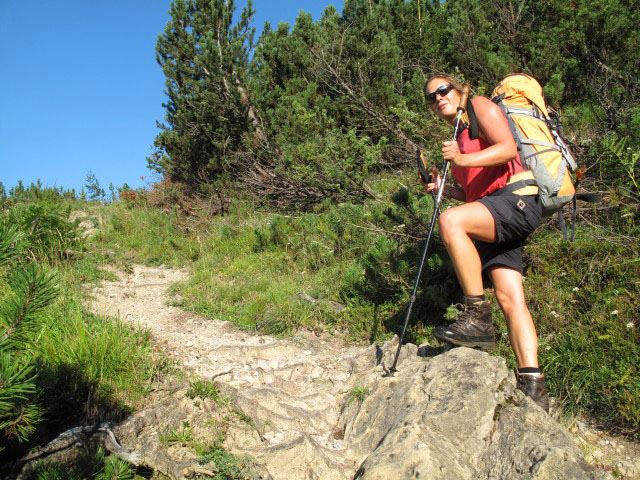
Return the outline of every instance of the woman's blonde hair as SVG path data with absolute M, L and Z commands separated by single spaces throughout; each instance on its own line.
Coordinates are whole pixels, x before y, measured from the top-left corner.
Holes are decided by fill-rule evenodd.
M 424 94 L 425 100 L 429 93 L 427 87 L 430 82 L 435 79 L 442 79 L 450 83 L 459 94 L 462 94 L 462 84 L 455 78 L 447 74 L 433 74 L 424 84 Z

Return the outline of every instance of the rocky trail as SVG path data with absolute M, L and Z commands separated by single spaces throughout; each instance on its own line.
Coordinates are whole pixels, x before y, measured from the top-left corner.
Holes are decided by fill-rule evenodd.
M 205 318 L 170 305 L 169 286 L 188 279 L 188 270 L 134 266 L 129 272 L 115 271 L 118 279 L 94 288 L 89 308 L 98 314 L 116 317 L 149 331 L 155 345 L 173 359 L 188 378 L 159 385 L 145 401 L 144 407 L 117 426 L 75 430 L 60 441 L 69 445 L 97 439 L 111 451 L 133 463 L 157 470 L 173 479 L 206 478 L 214 474 L 183 441 L 167 444 L 162 435 L 189 425 L 189 434 L 203 443 L 216 439 L 223 425 L 225 450 L 252 458 L 256 477 L 263 480 L 424 479 L 456 478 L 465 479 L 605 479 L 616 473 L 618 478 L 635 478 L 640 469 L 639 445 L 602 435 L 581 423 L 571 426 L 574 435 L 516 390 L 513 373 L 507 369 L 504 360 L 473 349 L 456 348 L 437 355 L 427 346 L 406 345 L 400 358 L 398 375 L 384 375 L 397 345 L 397 338 L 382 346 L 353 346 L 333 337 L 304 332 L 285 339 L 243 331 L 226 322 Z M 214 381 L 231 406 L 223 417 L 212 398 L 195 399 L 186 392 L 194 379 Z M 53 444 L 50 450 L 62 450 L 61 444 Z M 231 419 L 228 411 L 237 412 Z
M 229 447 L 236 453 L 246 453 L 264 464 L 274 478 L 291 479 L 321 478 L 332 479 L 352 478 L 356 459 L 349 458 L 337 427 L 340 409 L 351 389 L 356 374 L 368 366 L 361 354 L 369 349 L 348 345 L 333 338 L 321 338 L 310 332 L 286 340 L 242 331 L 226 322 L 203 318 L 169 305 L 167 291 L 171 284 L 187 279 L 187 271 L 136 266 L 130 274 L 120 273 L 121 279 L 105 283 L 94 291 L 95 298 L 91 308 L 97 313 L 118 317 L 150 331 L 156 343 L 186 371 L 203 380 L 215 380 L 233 394 L 234 401 L 257 425 L 257 435 L 236 435 Z

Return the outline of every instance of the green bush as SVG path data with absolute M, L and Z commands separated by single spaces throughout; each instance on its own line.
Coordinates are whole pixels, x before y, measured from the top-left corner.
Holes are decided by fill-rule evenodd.
M 17 228 L 0 223 L 0 291 L 4 292 L 0 299 L 0 380 L 0 431 L 7 442 L 25 442 L 29 439 L 42 419 L 44 410 L 37 387 L 38 374 L 31 351 L 36 339 L 42 332 L 45 324 L 44 315 L 47 309 L 55 300 L 59 292 L 58 284 L 55 271 L 51 271 L 36 264 L 23 262 L 19 255 L 26 238 Z M 0 450 L 4 449 L 6 445 L 0 444 Z
M 64 204 L 76 201 L 78 200 L 75 190 L 66 190 L 62 187 L 43 187 L 40 180 L 25 187 L 20 179 L 17 186 L 10 188 L 8 196 L 0 182 L 0 207 L 10 207 L 19 203 L 40 203 L 38 202 Z
M 612 133 L 605 137 L 588 143 L 585 153 L 581 160 L 585 163 L 591 177 L 599 180 L 611 189 L 622 189 L 622 193 L 640 195 L 640 144 L 634 142 L 628 137 L 622 137 Z
M 144 393 L 147 383 L 164 365 L 153 356 L 148 336 L 114 320 L 87 314 L 82 307 L 78 283 L 97 278 L 96 267 L 88 267 L 88 257 L 82 257 L 82 261 L 70 260 L 60 254 L 65 245 L 49 241 L 58 238 L 63 227 L 75 232 L 75 224 L 66 221 L 59 212 L 57 203 L 17 204 L 10 207 L 4 218 L 0 219 L 0 378 L 5 379 L 0 384 L 0 450 L 5 449 L 9 455 L 20 456 L 29 445 L 49 439 L 64 429 L 80 423 L 121 418 Z M 23 230 L 26 225 L 39 234 L 31 238 Z M 57 263 L 57 270 L 46 265 Z
M 6 211 L 4 219 L 0 218 L 0 222 L 10 225 L 16 225 L 28 238 L 29 242 L 28 249 L 41 259 L 57 259 L 62 258 L 67 250 L 80 248 L 82 243 L 76 223 L 69 220 L 71 209 L 71 203 L 64 203 L 41 200 L 35 203 L 18 203 Z
M 141 206 L 133 208 L 128 208 L 126 203 L 115 203 L 111 208 L 104 210 L 105 226 L 90 239 L 91 244 L 100 252 L 107 250 L 111 251 L 115 250 L 115 260 L 125 264 L 136 262 L 154 265 L 164 264 L 181 266 L 198 258 L 201 252 L 197 237 L 189 235 L 187 231 L 180 223 L 181 216 L 176 212 L 165 213 L 157 208 Z

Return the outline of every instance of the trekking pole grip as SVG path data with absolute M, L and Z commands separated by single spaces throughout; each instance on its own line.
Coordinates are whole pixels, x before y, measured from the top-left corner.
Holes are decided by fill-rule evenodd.
M 466 110 L 466 106 L 468 99 L 468 98 L 470 91 L 470 85 L 468 84 L 464 84 L 462 88 L 462 92 L 459 105 L 457 109 L 458 112 L 463 112 Z
M 462 116 L 466 108 L 467 103 L 470 90 L 470 84 L 464 84 L 462 88 L 462 92 L 459 104 L 457 108 L 457 113 L 455 121 L 454 129 L 453 134 L 451 139 L 452 141 L 456 140 L 460 127 L 462 123 Z M 449 160 L 445 160 L 443 166 L 447 164 Z

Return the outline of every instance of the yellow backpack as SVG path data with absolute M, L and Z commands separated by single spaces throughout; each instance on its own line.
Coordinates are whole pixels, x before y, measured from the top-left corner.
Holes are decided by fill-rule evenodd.
M 540 84 L 533 77 L 523 74 L 513 74 L 505 77 L 492 93 L 492 101 L 500 107 L 508 120 L 509 126 L 516 142 L 523 166 L 532 171 L 539 188 L 539 193 L 544 216 L 548 216 L 559 210 L 574 199 L 575 191 L 569 172 L 576 169 L 576 163 L 563 138 L 559 121 L 549 115 Z

